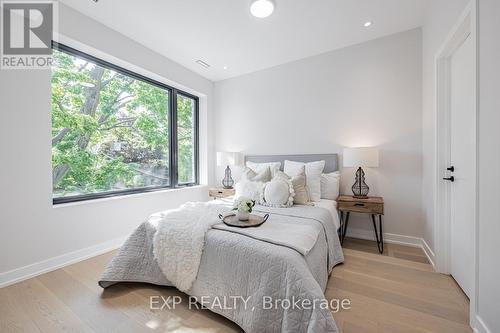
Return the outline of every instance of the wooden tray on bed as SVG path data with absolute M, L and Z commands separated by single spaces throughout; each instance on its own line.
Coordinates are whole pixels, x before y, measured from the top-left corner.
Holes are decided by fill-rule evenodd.
M 232 214 L 224 216 L 220 213 L 219 217 L 223 222 L 225 224 L 229 226 L 243 228 L 253 227 L 257 227 L 261 225 L 266 222 L 269 216 L 269 214 L 265 214 L 264 216 L 255 215 L 250 213 L 249 220 L 245 221 L 241 221 L 237 218 L 236 214 Z

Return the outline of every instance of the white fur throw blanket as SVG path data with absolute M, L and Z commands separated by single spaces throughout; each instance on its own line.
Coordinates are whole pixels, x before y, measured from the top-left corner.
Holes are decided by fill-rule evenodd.
M 157 230 L 153 239 L 153 254 L 160 268 L 167 279 L 181 291 L 186 292 L 190 289 L 197 275 L 205 242 L 205 234 L 212 226 L 220 222 L 218 215 L 228 210 L 227 206 L 217 204 L 200 202 L 198 203 L 187 203 L 181 206 L 180 208 L 159 213 L 150 217 L 149 222 L 157 224 Z

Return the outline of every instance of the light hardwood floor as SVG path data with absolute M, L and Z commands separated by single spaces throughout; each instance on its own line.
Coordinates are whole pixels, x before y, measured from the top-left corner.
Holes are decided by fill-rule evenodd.
M 25 281 L 0 290 L 0 332 L 172 332 L 242 332 L 237 326 L 226 319 L 207 310 L 191 310 L 187 308 L 187 301 L 173 310 L 150 310 L 150 296 L 186 296 L 172 288 L 153 286 L 145 284 L 121 284 L 103 291 L 96 283 L 100 274 L 114 252 L 105 254 Z M 351 309 L 335 313 L 334 317 L 341 332 L 347 333 L 396 332 L 471 332 L 468 322 L 468 300 L 450 277 L 435 273 L 420 249 L 390 244 L 386 244 L 385 255 L 378 255 L 374 242 L 347 239 L 344 246 L 345 263 L 336 267 L 330 278 L 326 292 L 327 298 L 347 299 L 351 300 Z

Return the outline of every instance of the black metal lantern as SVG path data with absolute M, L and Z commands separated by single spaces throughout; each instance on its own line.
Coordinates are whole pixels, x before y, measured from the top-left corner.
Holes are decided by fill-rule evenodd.
M 352 187 L 352 191 L 354 195 L 354 197 L 359 198 L 366 198 L 369 192 L 369 186 L 366 184 L 365 179 L 365 173 L 361 167 L 359 167 L 356 172 L 355 177 L 355 182 Z
M 223 187 L 226 189 L 232 189 L 234 184 L 234 180 L 232 179 L 230 166 L 228 165 L 225 170 L 225 176 L 222 181 Z

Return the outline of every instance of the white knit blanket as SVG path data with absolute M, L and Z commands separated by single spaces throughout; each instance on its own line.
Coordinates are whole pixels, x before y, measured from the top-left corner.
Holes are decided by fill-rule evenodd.
M 220 223 L 218 215 L 229 209 L 224 205 L 202 202 L 187 203 L 176 209 L 155 214 L 150 217 L 148 222 L 157 224 L 157 231 L 154 236 L 153 241 L 153 254 L 160 268 L 167 279 L 181 291 L 186 292 L 190 289 L 197 276 L 205 241 L 205 233 L 215 224 Z

